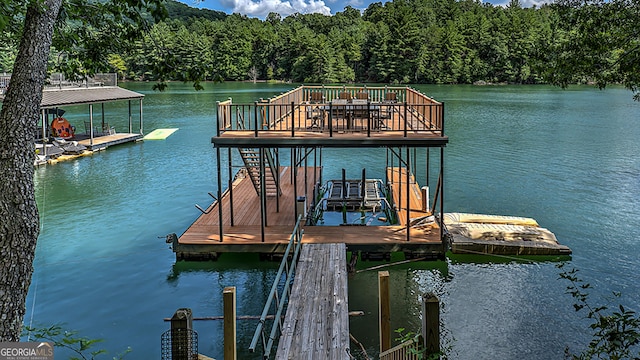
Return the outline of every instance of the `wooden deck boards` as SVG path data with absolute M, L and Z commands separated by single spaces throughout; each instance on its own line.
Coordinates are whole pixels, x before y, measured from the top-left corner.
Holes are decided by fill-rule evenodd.
M 134 133 L 117 133 L 112 135 L 98 136 L 93 138 L 93 144 L 91 144 L 91 139 L 87 138 L 81 135 L 77 135 L 78 143 L 85 146 L 89 149 L 94 151 L 103 149 L 111 146 L 128 142 L 133 142 L 142 139 L 143 135 Z
M 299 138 L 308 140 L 311 139 L 329 139 L 331 134 L 327 131 L 323 132 L 318 132 L 306 130 L 295 131 L 293 138 L 290 131 L 271 131 L 260 131 L 257 138 L 272 139 L 278 139 L 282 138 L 289 139 L 295 139 Z M 384 130 L 386 131 L 373 132 L 369 135 L 365 132 L 355 132 L 337 131 L 333 132 L 333 138 L 337 138 L 347 140 L 359 140 L 368 138 L 379 139 L 385 139 L 404 138 L 404 131 L 396 131 Z M 227 131 L 221 134 L 219 138 L 224 139 L 230 138 L 247 139 L 252 139 L 256 138 L 254 131 L 248 130 L 235 130 L 233 131 Z M 410 139 L 441 138 L 440 132 L 432 131 L 427 132 L 408 132 L 406 138 Z
M 331 360 L 349 359 L 349 329 L 347 287 L 346 253 L 344 244 L 303 244 L 295 278 L 275 358 L 280 359 Z
M 250 179 L 247 177 L 234 182 L 232 191 L 225 191 L 221 202 L 223 210 L 222 222 L 223 226 L 223 242 L 234 241 L 240 239 L 261 241 L 261 232 L 260 228 L 261 222 L 260 198 L 257 194 Z M 296 203 L 291 176 L 291 168 L 283 167 L 279 173 L 280 177 L 282 193 L 279 200 L 280 206 L 280 211 L 276 213 L 276 197 L 267 197 L 267 226 L 264 231 L 270 235 L 271 241 L 288 241 L 296 221 L 294 210 Z M 179 239 L 179 243 L 190 244 L 201 244 L 211 242 L 220 242 L 219 227 L 220 222 L 218 209 L 219 203 L 215 201 L 207 210 L 209 214 L 202 214 L 185 232 Z M 309 181 L 305 192 L 304 168 L 298 168 L 297 195 L 313 194 L 313 183 Z M 231 226 L 230 197 L 233 196 L 234 212 L 234 226 Z M 313 174 L 313 168 L 307 168 L 307 174 Z M 319 173 L 322 168 L 316 168 Z
M 231 192 L 225 192 L 222 199 L 223 213 L 223 228 L 224 234 L 223 243 L 234 243 L 239 242 L 245 245 L 255 243 L 261 243 L 260 210 L 259 196 L 257 195 L 249 178 L 237 180 L 233 185 L 234 213 L 234 226 L 230 226 L 230 220 L 229 201 Z M 336 243 L 341 242 L 359 244 L 383 244 L 393 242 L 406 241 L 406 231 L 402 218 L 400 226 L 306 226 L 303 243 Z M 295 224 L 293 209 L 295 203 L 292 190 L 293 186 L 290 182 L 290 168 L 284 168 L 280 173 L 281 177 L 283 194 L 280 199 L 280 212 L 275 211 L 275 198 L 267 198 L 267 219 L 268 225 L 265 229 L 265 242 L 278 243 L 287 243 Z M 209 213 L 201 215 L 179 238 L 179 244 L 203 244 L 220 243 L 218 203 L 214 202 L 208 209 Z M 423 229 L 412 229 L 410 236 L 417 242 L 440 242 L 437 231 L 430 231 Z M 302 196 L 304 185 L 304 168 L 298 168 L 298 194 Z M 313 184 L 309 180 L 307 193 L 313 193 Z M 426 215 L 418 210 L 414 211 L 412 206 L 412 215 Z M 420 200 L 414 200 L 411 204 L 417 204 Z M 307 174 L 313 174 L 311 167 Z M 393 196 L 398 197 L 397 190 Z
M 293 208 L 296 204 L 292 189 L 290 168 L 286 167 L 280 170 L 282 193 L 280 200 L 280 212 L 275 212 L 275 197 L 267 197 L 267 225 L 264 229 L 264 240 L 262 234 L 260 214 L 260 198 L 256 193 L 249 178 L 239 179 L 233 183 L 233 192 L 227 191 L 223 194 L 221 203 L 223 208 L 223 238 L 220 242 L 219 227 L 218 203 L 214 202 L 207 210 L 209 214 L 202 214 L 179 238 L 174 246 L 174 252 L 185 254 L 235 252 L 281 252 L 286 246 L 295 225 Z M 417 228 L 411 228 L 408 243 L 405 224 L 394 226 L 304 226 L 303 244 L 318 244 L 345 243 L 349 251 L 380 251 L 385 252 L 402 251 L 423 252 L 433 254 L 441 252 L 440 230 L 436 224 Z M 298 196 L 304 195 L 304 168 L 298 168 Z M 232 193 L 234 202 L 234 226 L 231 226 L 229 204 Z M 307 194 L 313 194 L 313 181 L 307 181 Z M 417 209 L 413 211 L 412 204 L 412 215 L 421 216 L 426 214 Z M 313 178 L 313 168 L 307 168 L 307 177 Z M 421 202 L 413 199 L 413 205 Z
M 430 210 L 422 211 L 422 193 L 419 185 L 415 179 L 413 174 L 409 174 L 409 197 L 407 200 L 407 172 L 406 168 L 390 167 L 387 170 L 387 175 L 391 185 L 391 191 L 394 203 L 397 207 L 398 218 L 400 225 L 407 226 L 407 204 L 409 204 L 409 219 L 417 219 L 431 215 Z M 438 241 L 440 241 L 439 236 L 439 225 L 435 222 L 428 226 L 419 228 L 424 232 L 423 236 L 431 236 L 438 233 Z M 412 231 L 410 237 L 414 236 Z

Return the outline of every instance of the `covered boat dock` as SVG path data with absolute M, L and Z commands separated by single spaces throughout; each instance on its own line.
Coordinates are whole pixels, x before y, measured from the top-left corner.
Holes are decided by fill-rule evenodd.
M 62 74 L 53 74 L 47 82 L 42 94 L 40 123 L 35 134 L 37 158 L 35 164 L 37 165 L 89 155 L 94 151 L 103 150 L 110 146 L 142 140 L 143 135 L 143 115 L 142 102 L 145 95 L 119 87 L 117 81 L 117 74 L 97 74 L 90 78 L 80 81 L 67 81 Z M 104 104 L 118 101 L 128 101 L 128 126 L 124 129 L 117 129 L 105 119 Z M 65 112 L 62 107 L 78 105 L 88 105 L 88 115 L 81 124 L 72 125 L 62 116 Z M 10 75 L 1 77 L 3 89 L 8 87 L 10 80 Z M 101 115 L 97 120 L 94 111 L 96 105 L 100 105 Z M 137 106 L 132 106 L 132 101 L 138 101 Z M 4 98 L 0 92 L 0 102 Z
M 41 137 L 45 140 L 48 136 L 49 113 L 56 117 L 58 113 L 58 109 L 64 106 L 83 105 L 89 105 L 88 112 L 88 117 L 84 122 L 84 134 L 76 131 L 72 139 L 85 146 L 92 151 L 101 150 L 113 145 L 140 140 L 143 136 L 143 115 L 142 102 L 145 95 L 129 90 L 115 86 L 79 87 L 48 88 L 44 90 L 41 104 L 42 120 L 40 127 Z M 106 121 L 104 113 L 104 103 L 128 100 L 128 128 L 119 132 Z M 138 124 L 134 130 L 134 112 L 131 105 L 134 100 L 138 101 L 137 112 Z M 101 118 L 96 121 L 93 107 L 97 104 L 101 105 Z

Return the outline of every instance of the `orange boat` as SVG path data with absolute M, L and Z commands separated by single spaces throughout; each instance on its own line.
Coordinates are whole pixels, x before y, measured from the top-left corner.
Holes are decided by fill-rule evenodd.
M 71 125 L 66 119 L 61 117 L 56 117 L 52 122 L 51 127 L 53 131 L 53 136 L 65 139 L 70 139 L 74 137 L 74 129 Z

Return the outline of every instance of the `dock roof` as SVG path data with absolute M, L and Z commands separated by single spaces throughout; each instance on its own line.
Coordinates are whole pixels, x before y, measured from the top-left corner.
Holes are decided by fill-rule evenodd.
M 66 89 L 44 90 L 41 104 L 41 108 L 51 108 L 63 106 L 87 104 L 100 103 L 125 100 L 142 99 L 145 95 L 133 91 L 121 88 L 117 86 L 106 86 L 102 87 L 97 87 Z

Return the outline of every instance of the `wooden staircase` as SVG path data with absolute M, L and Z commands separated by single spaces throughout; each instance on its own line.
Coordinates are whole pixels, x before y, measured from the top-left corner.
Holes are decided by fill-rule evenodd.
M 262 183 L 262 177 L 260 165 L 260 149 L 254 148 L 238 148 L 245 167 L 250 178 L 258 195 L 260 195 Z M 267 148 L 263 149 L 264 159 L 263 158 L 265 171 L 264 175 L 265 193 L 267 197 L 274 197 L 280 195 L 281 191 L 278 189 L 278 185 L 276 181 L 276 171 L 271 150 Z

